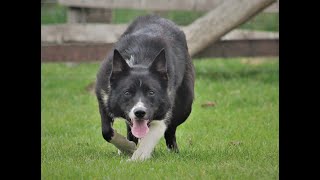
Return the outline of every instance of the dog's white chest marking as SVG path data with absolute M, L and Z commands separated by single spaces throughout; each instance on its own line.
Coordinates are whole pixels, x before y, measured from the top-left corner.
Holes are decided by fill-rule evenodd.
M 135 151 L 130 160 L 136 161 L 134 160 L 141 160 L 139 161 L 145 160 L 151 157 L 151 154 L 162 136 L 163 136 L 165 131 L 167 127 L 163 120 L 161 121 L 153 121 L 150 123 L 150 127 L 149 131 L 144 138 L 141 139 L 138 149 Z

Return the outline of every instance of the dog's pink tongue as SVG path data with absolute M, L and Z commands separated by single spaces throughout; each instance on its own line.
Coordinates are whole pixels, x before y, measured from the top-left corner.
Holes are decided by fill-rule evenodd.
M 142 138 L 143 137 L 148 133 L 149 129 L 148 124 L 147 126 L 148 120 L 132 120 L 133 124 L 133 126 L 131 130 L 133 135 L 138 138 Z

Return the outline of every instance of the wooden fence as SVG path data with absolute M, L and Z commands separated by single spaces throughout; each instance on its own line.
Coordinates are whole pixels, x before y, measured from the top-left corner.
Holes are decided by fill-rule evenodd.
M 68 23 L 59 25 L 43 25 L 41 28 L 41 57 L 43 62 L 48 61 L 99 61 L 106 57 L 107 54 L 120 35 L 122 34 L 127 26 L 127 24 L 115 25 L 117 24 L 110 24 L 92 23 L 99 19 L 104 22 L 110 20 L 110 14 L 112 9 L 119 8 L 142 9 L 147 9 L 153 11 L 183 10 L 204 11 L 210 10 L 219 6 L 224 0 L 186 0 L 181 3 L 181 0 L 165 0 L 165 2 L 157 0 L 74 0 L 58 0 L 59 3 L 68 7 Z M 279 52 L 279 37 L 278 33 L 249 31 L 236 29 L 223 36 L 218 42 L 213 43 L 194 56 L 197 57 L 223 57 L 246 56 L 252 57 L 257 56 L 277 56 Z M 278 1 L 263 11 L 267 12 L 278 12 Z M 187 27 L 181 27 L 183 31 Z

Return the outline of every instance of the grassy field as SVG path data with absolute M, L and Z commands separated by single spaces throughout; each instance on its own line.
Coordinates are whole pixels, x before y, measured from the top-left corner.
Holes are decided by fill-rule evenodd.
M 263 31 L 279 31 L 279 14 L 275 13 L 260 13 L 249 21 L 239 27 L 241 29 L 245 29 Z M 66 23 L 66 7 L 60 5 L 54 4 L 45 4 L 41 9 L 41 24 L 53 24 Z M 180 11 L 170 11 L 161 15 L 166 18 L 170 19 L 179 25 L 187 25 L 189 24 L 199 17 L 205 14 L 204 12 Z M 138 16 L 143 15 L 149 14 L 150 12 L 143 10 L 118 9 L 117 9 L 112 11 L 112 23 L 118 24 L 123 23 L 127 23 L 131 21 Z
M 210 59 L 194 60 L 196 71 L 195 99 L 192 112 L 188 120 L 177 129 L 177 139 L 180 150 L 180 154 L 174 154 L 167 151 L 163 137 L 157 146 L 152 159 L 142 163 L 130 163 L 125 161 L 130 157 L 123 155 L 119 156 L 115 147 L 105 142 L 101 135 L 99 114 L 95 96 L 86 91 L 86 86 L 95 80 L 95 75 L 100 63 L 86 63 L 75 65 L 64 64 L 42 63 L 41 89 L 42 93 L 41 101 L 42 130 L 41 163 L 42 179 L 246 179 L 279 179 L 279 156 L 278 152 L 279 144 L 279 102 L 278 98 L 279 94 L 279 68 L 278 59 L 243 59 Z M 125 134 L 125 123 L 118 119 L 115 123 L 115 127 L 120 133 Z M 201 107 L 207 101 L 214 102 L 215 106 L 211 107 Z

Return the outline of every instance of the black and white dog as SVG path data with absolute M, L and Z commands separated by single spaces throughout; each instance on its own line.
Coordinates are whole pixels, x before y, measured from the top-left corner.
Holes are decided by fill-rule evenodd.
M 131 157 L 131 160 L 142 160 L 150 158 L 153 150 L 160 138 L 164 135 L 167 147 L 171 150 L 178 152 L 175 134 L 177 127 L 186 120 L 191 112 L 194 95 L 194 69 L 191 58 L 189 54 L 185 35 L 173 22 L 155 15 L 151 15 L 137 18 L 127 29 L 115 45 L 114 49 L 102 63 L 99 71 L 97 75 L 96 94 L 98 100 L 102 126 L 102 134 L 105 140 L 109 142 L 113 136 L 114 131 L 112 127 L 113 121 L 115 117 L 121 117 L 126 120 L 127 128 L 127 140 L 134 141 L 137 145 L 139 137 L 141 139 L 138 148 Z

